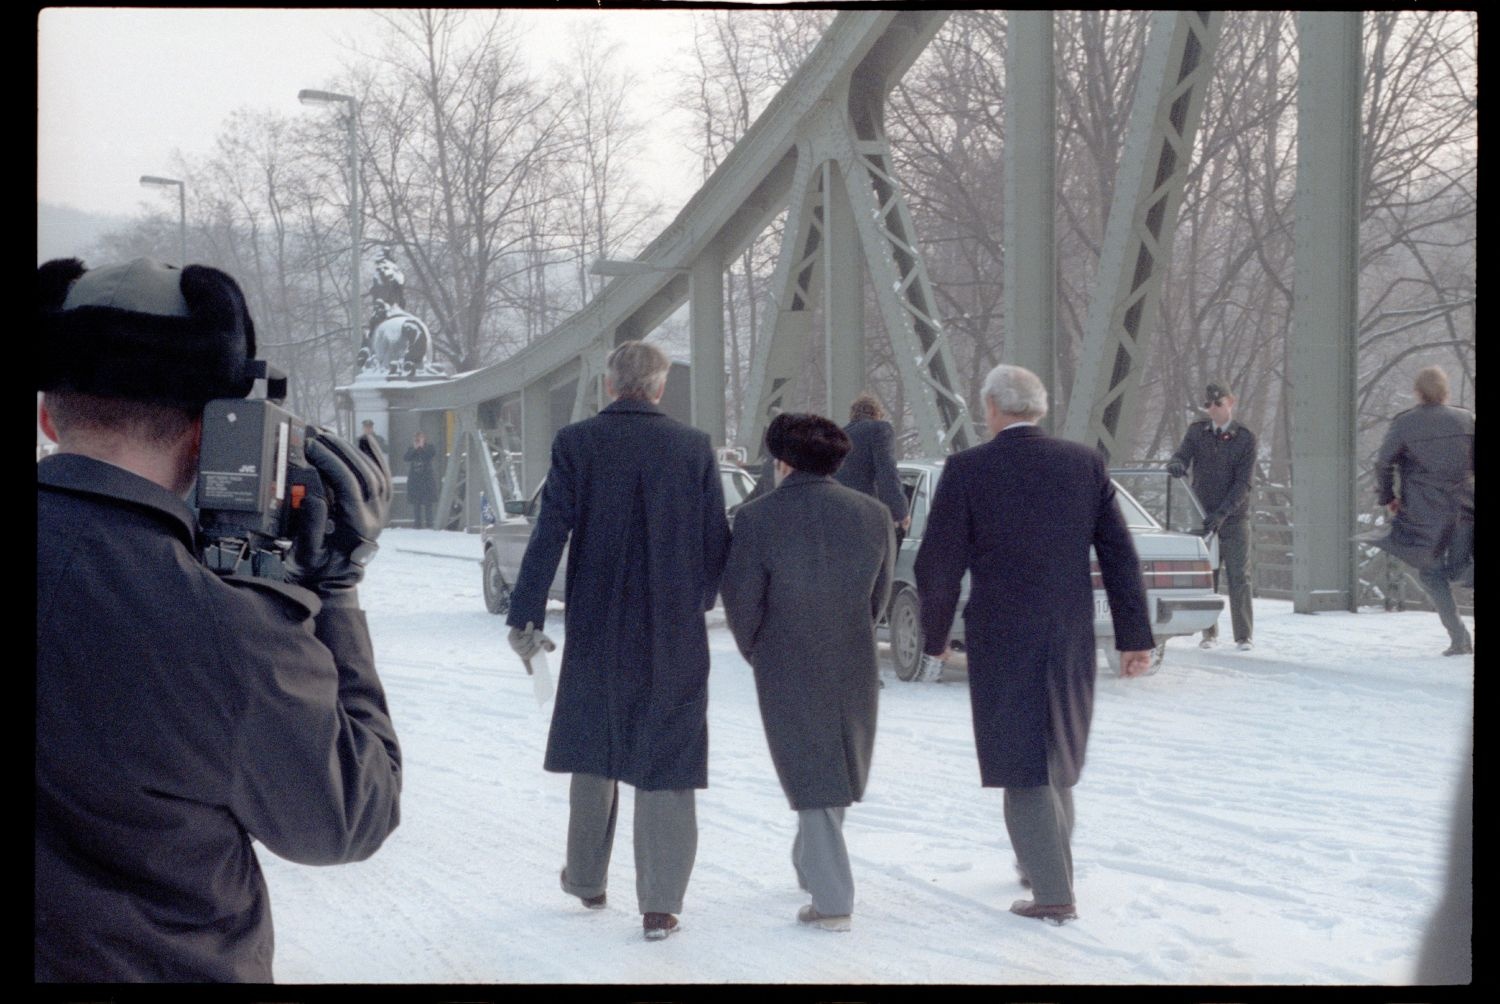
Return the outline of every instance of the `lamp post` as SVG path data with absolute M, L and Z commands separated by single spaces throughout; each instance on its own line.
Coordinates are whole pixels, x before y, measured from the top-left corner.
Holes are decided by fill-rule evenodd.
M 313 89 L 303 89 L 298 92 L 298 100 L 305 104 L 319 104 L 342 103 L 347 105 L 350 199 L 349 208 L 351 240 L 349 318 L 354 349 L 357 354 L 363 338 L 360 245 L 362 241 L 358 174 L 357 101 L 353 96 Z
M 187 263 L 187 251 L 185 201 L 185 183 L 181 180 L 151 175 L 142 175 L 139 180 L 143 186 L 155 186 L 170 187 L 174 186 L 178 189 L 179 201 L 179 223 L 180 265 L 185 267 Z

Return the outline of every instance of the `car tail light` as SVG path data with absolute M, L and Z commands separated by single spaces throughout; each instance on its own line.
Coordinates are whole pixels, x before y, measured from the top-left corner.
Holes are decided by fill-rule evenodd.
M 1143 561 L 1141 567 L 1145 588 L 1150 589 L 1213 589 L 1212 567 L 1208 559 Z M 1103 589 L 1103 582 L 1098 563 L 1094 560 L 1091 564 L 1091 578 L 1093 589 Z

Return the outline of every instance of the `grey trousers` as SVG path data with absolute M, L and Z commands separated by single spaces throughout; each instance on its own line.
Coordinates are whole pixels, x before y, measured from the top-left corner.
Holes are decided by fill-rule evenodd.
M 679 913 L 696 857 L 697 837 L 694 789 L 690 789 L 657 791 L 636 790 L 633 820 L 633 845 L 636 867 L 638 908 L 641 913 Z M 605 892 L 619 802 L 618 783 L 612 779 L 586 774 L 572 774 L 564 891 L 586 899 Z
M 1250 541 L 1250 521 L 1244 518 L 1225 521 L 1218 534 L 1220 566 L 1213 571 L 1214 590 L 1218 592 L 1221 572 L 1227 577 L 1228 604 L 1235 642 L 1252 640 L 1253 628 L 1252 588 L 1248 572 Z M 1217 639 L 1218 630 L 1216 623 L 1202 633 L 1205 639 Z
M 1418 572 L 1418 578 L 1450 636 L 1450 641 L 1456 646 L 1472 645 L 1472 639 L 1457 610 L 1457 605 L 1450 583 L 1464 578 L 1472 567 L 1474 528 L 1472 521 L 1460 521 L 1455 530 L 1454 538 L 1442 563 Z
M 1044 905 L 1074 904 L 1071 840 L 1075 819 L 1071 787 L 1049 784 L 1040 787 L 1005 787 L 1003 799 L 1005 823 L 1020 870 L 1030 881 L 1035 902 Z
M 798 828 L 792 849 L 792 861 L 800 888 L 811 893 L 813 909 L 826 916 L 846 916 L 852 913 L 854 890 L 852 874 L 842 830 L 845 807 L 798 810 Z

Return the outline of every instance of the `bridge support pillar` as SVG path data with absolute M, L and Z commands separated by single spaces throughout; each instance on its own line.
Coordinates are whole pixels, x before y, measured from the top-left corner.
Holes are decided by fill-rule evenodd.
M 725 364 L 723 262 L 720 255 L 709 250 L 693 261 L 690 272 L 690 346 L 691 380 L 690 408 L 692 424 L 709 434 L 715 447 L 725 445 L 726 376 Z
M 1296 612 L 1357 609 L 1354 486 L 1358 247 L 1361 108 L 1361 14 L 1357 12 L 1299 13 L 1298 158 L 1294 232 L 1295 250 L 1293 322 L 1288 342 L 1287 371 L 1292 375 L 1293 601 Z

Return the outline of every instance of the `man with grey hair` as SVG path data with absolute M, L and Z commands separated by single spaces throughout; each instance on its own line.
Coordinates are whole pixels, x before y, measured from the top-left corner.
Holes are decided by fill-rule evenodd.
M 1415 568 L 1451 640 L 1445 656 L 1472 654 L 1473 639 L 1458 612 L 1450 583 L 1472 574 L 1475 490 L 1474 481 L 1475 413 L 1448 405 L 1449 383 L 1442 368 L 1430 365 L 1417 373 L 1413 386 L 1420 404 L 1394 417 L 1378 453 L 1376 468 L 1378 498 L 1394 518 L 1387 534 L 1371 541 Z
M 556 434 L 539 512 L 510 600 L 510 644 L 526 662 L 554 644 L 543 632 L 548 591 L 565 545 L 569 547 L 566 574 L 567 631 L 544 769 L 572 774 L 566 860 L 560 879 L 563 890 L 594 910 L 606 907 L 606 884 L 622 781 L 635 788 L 634 829 L 637 898 L 647 940 L 660 940 L 675 931 L 696 852 L 695 789 L 707 787 L 707 680 L 709 656 L 704 614 L 715 602 L 729 539 L 718 464 L 707 434 L 674 421 L 659 409 L 671 363 L 655 345 L 631 340 L 618 346 L 609 357 L 605 383 L 613 402 L 592 418 L 566 426 Z
M 1139 562 L 1102 455 L 1097 450 L 1049 436 L 1035 424 L 1047 411 L 1046 389 L 1031 371 L 1003 364 L 990 371 L 982 388 L 991 441 L 949 457 L 936 489 L 914 571 L 922 609 L 925 671 L 948 656 L 948 639 L 965 571 L 971 574 L 970 597 L 964 612 L 972 714 L 982 785 L 1004 788 L 1004 817 L 1024 884 L 1032 888 L 1035 899 L 1014 901 L 1012 913 L 1060 924 L 1076 917 L 1070 844 L 1074 818 L 1071 790 L 1080 777 L 1091 718 L 1096 662 L 1090 547 L 1096 553 L 1110 607 L 1124 677 L 1142 675 L 1149 667 L 1153 641 Z

